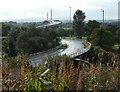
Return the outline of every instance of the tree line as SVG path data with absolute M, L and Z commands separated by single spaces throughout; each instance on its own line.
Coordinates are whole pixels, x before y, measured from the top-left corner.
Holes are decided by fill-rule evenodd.
M 95 20 L 89 20 L 86 24 L 85 20 L 86 16 L 84 12 L 82 10 L 78 10 L 74 13 L 73 18 L 73 28 L 72 26 L 75 36 L 77 36 L 81 38 L 81 37 L 86 36 L 89 41 L 95 46 L 98 46 L 106 50 L 111 50 L 112 48 L 115 44 L 119 44 L 120 40 L 119 33 L 120 35 L 120 30 L 119 26 L 114 24 L 113 26 L 112 23 L 104 23 L 104 26 L 103 23 L 100 23 Z
M 59 40 L 57 37 L 75 36 L 79 38 L 86 37 L 87 37 L 87 40 L 91 42 L 94 46 L 97 46 L 106 50 L 112 50 L 112 48 L 115 44 L 119 44 L 120 40 L 119 33 L 120 35 L 120 28 L 116 25 L 115 24 L 113 25 L 108 23 L 104 23 L 104 25 L 103 25 L 95 20 L 90 20 L 87 22 L 85 22 L 86 15 L 85 14 L 82 10 L 78 10 L 74 13 L 73 18 L 73 22 L 71 23 L 64 23 L 59 27 L 54 27 L 42 29 L 38 29 L 35 27 L 35 23 L 29 23 L 27 24 L 23 23 L 23 25 L 19 24 L 15 22 L 6 22 L 2 23 L 2 36 L 6 36 L 7 38 L 2 40 L 3 52 L 8 54 L 11 56 L 16 56 L 16 54 L 22 51 L 22 52 L 29 53 L 33 53 L 48 49 L 49 49 L 58 45 L 59 44 Z M 66 27 L 68 28 L 65 28 Z
M 50 49 L 58 45 L 60 40 L 57 38 L 58 36 L 54 29 L 47 29 L 47 32 L 46 29 L 37 29 L 35 25 L 33 24 L 32 24 L 28 26 L 18 26 L 18 24 L 12 25 L 14 23 L 3 23 L 2 30 L 3 34 L 1 35 L 8 37 L 2 40 L 2 44 L 3 48 L 2 46 L 3 53 L 5 53 L 12 57 L 15 57 L 18 53 L 22 52 L 30 54 L 33 53 L 39 52 L 45 50 Z

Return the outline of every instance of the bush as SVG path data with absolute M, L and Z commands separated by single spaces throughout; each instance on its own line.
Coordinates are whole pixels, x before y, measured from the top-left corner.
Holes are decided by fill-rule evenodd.
M 83 41 L 82 44 L 84 44 L 84 48 L 89 48 L 90 46 L 90 45 L 87 41 Z
M 67 44 L 63 44 L 59 47 L 61 47 L 61 49 L 65 49 L 69 46 Z

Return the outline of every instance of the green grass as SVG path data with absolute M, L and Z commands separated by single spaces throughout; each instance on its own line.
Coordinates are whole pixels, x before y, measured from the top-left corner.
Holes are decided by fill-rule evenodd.
M 59 47 L 62 49 L 65 49 L 69 46 L 67 44 L 63 44 Z
M 77 40 L 78 38 L 74 36 L 70 37 L 63 37 L 63 39 L 66 39 Z
M 65 30 L 71 30 L 73 28 L 62 28 Z
M 86 40 L 88 38 L 86 36 L 82 36 L 82 39 Z
M 78 39 L 74 36 L 72 37 L 69 38 L 73 40 L 74 40 Z
M 116 44 L 113 46 L 120 46 L 120 44 Z
M 120 46 L 120 44 L 115 44 L 113 47 L 114 50 L 118 50 Z
M 0 59 L 2 59 L 2 55 L 0 55 Z
M 83 43 L 85 48 L 89 48 L 90 46 L 90 45 L 87 41 L 83 41 L 82 43 L 82 45 Z

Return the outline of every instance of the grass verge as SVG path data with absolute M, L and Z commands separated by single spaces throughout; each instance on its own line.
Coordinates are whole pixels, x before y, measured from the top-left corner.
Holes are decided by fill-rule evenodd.
M 65 49 L 69 46 L 67 44 L 63 44 L 59 47 L 62 49 Z
M 85 41 L 83 41 L 82 44 L 84 44 L 84 48 L 89 48 L 90 46 L 89 42 Z

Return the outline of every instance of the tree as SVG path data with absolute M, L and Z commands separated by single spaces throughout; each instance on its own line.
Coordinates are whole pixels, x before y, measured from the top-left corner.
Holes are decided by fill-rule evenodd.
M 3 26 L 4 32 L 5 30 L 4 36 L 6 36 L 8 37 L 2 40 L 2 44 L 3 50 L 2 48 L 3 53 L 8 54 L 8 56 L 13 57 L 15 57 L 18 53 L 22 52 L 27 53 L 34 53 L 45 50 L 52 48 L 58 45 L 59 45 L 59 41 L 60 41 L 56 32 L 54 28 L 53 26 L 53 28 L 49 28 L 47 32 L 46 33 L 46 29 L 38 29 L 35 27 L 35 23 L 28 23 L 21 25 L 23 26 L 13 23 L 11 25 L 11 22 L 9 23 L 10 27 L 5 25 Z M 7 30 L 11 30 L 7 32 L 6 32 Z
M 92 33 L 90 37 L 91 42 L 96 46 L 100 46 L 102 48 L 107 50 L 111 49 L 112 45 L 113 47 L 113 42 L 112 37 L 113 37 L 111 32 L 107 30 L 102 28 L 97 28 L 99 29 L 95 29 Z
M 20 53 L 21 51 L 25 53 L 30 53 L 28 54 L 33 53 L 34 53 L 49 49 L 58 45 L 59 39 L 57 39 L 57 35 L 55 31 L 49 31 L 47 32 L 42 29 L 37 29 L 34 28 L 30 29 L 31 30 L 25 32 L 21 32 L 18 37 L 16 43 L 17 48 L 19 51 Z
M 107 26 L 109 31 L 113 32 L 111 33 L 115 35 L 118 29 L 117 25 L 108 24 L 108 26 Z
M 2 36 L 7 36 L 9 31 L 11 30 L 11 28 L 8 24 L 4 23 L 2 23 Z
M 114 44 L 115 44 L 119 42 L 118 40 L 119 38 L 119 31 L 120 31 L 117 25 L 109 24 L 107 26 L 107 30 L 108 30 L 112 33 L 113 37 L 114 42 L 113 40 Z
M 84 32 L 82 32 L 84 36 L 88 36 L 87 37 L 91 34 L 90 29 L 86 23 L 82 28 L 82 31 Z
M 2 43 L 3 47 L 2 45 L 3 49 L 3 52 L 7 54 L 12 57 L 15 57 L 17 55 L 16 42 L 19 32 L 19 30 L 11 30 L 8 34 L 7 39 L 6 37 L 3 41 L 2 39 Z
M 77 10 L 74 15 L 73 18 L 73 28 L 77 36 L 82 35 L 82 30 L 81 30 L 84 25 L 84 21 L 86 17 L 85 14 L 85 12 L 84 14 L 81 10 Z
M 91 35 L 92 31 L 96 28 L 99 28 L 100 27 L 100 23 L 95 20 L 89 20 L 89 22 L 87 24 L 90 30 L 89 30 Z

